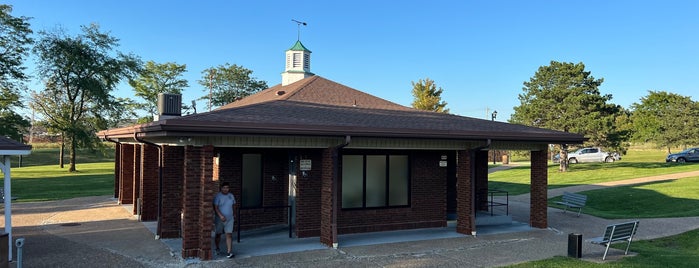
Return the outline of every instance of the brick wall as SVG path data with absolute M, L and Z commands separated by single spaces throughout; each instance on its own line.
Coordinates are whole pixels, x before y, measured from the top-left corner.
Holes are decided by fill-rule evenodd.
M 547 186 L 548 188 L 547 178 L 548 174 L 547 155 L 547 151 L 531 151 L 531 189 L 530 212 L 530 226 L 538 228 L 547 228 Z
M 475 231 L 475 214 L 472 209 L 472 200 L 471 198 L 473 193 L 471 187 L 472 182 L 471 175 L 471 158 L 470 151 L 458 151 L 457 156 L 458 160 L 457 165 L 457 224 L 456 231 L 459 233 L 470 235 L 472 231 Z
M 134 144 L 122 144 L 120 147 L 120 165 L 121 169 L 118 170 L 120 182 L 119 199 L 119 204 L 133 204 L 134 202 L 133 198 L 134 172 Z
M 333 167 L 333 156 L 336 151 L 334 148 L 328 148 L 323 150 L 321 164 L 321 180 L 320 197 L 321 207 L 319 215 L 320 219 L 320 242 L 325 245 L 332 247 L 333 243 L 337 243 L 337 235 L 334 231 L 335 224 L 333 222 L 333 176 L 334 172 Z
M 182 253 L 184 258 L 197 257 L 203 260 L 207 260 L 212 259 L 211 240 L 211 232 L 213 228 L 213 216 L 212 199 L 215 192 L 218 191 L 218 183 L 213 181 L 212 177 L 213 173 L 213 147 L 209 146 L 199 147 L 187 146 L 184 151 L 185 158 L 184 165 L 183 212 Z
M 160 228 L 160 238 L 177 238 L 181 237 L 181 227 L 183 203 L 184 166 L 184 147 L 168 146 L 163 146 L 163 170 L 162 198 L 161 200 L 162 204 Z
M 159 187 L 159 173 L 160 167 L 159 148 L 152 145 L 143 144 L 141 150 L 141 170 L 140 187 L 141 191 L 139 196 L 142 200 L 141 217 L 141 221 L 152 221 L 157 220 L 157 216 Z
M 323 154 L 323 150 L 304 150 L 299 152 L 299 157 L 296 161 L 300 159 L 310 159 L 312 163 L 312 170 L 307 172 L 307 177 L 298 176 L 296 186 L 297 190 L 296 203 L 296 222 L 295 231 L 298 238 L 307 237 L 316 237 L 320 236 L 321 217 L 321 194 L 322 178 L 327 171 L 329 176 L 331 176 L 331 162 L 324 163 L 322 159 Z

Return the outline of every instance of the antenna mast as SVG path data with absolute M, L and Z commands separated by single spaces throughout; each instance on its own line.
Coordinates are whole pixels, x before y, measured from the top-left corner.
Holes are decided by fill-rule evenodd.
M 300 27 L 301 25 L 306 26 L 307 26 L 307 23 L 305 22 L 299 21 L 294 19 L 290 19 L 294 22 L 297 23 L 297 41 L 301 40 L 300 39 Z

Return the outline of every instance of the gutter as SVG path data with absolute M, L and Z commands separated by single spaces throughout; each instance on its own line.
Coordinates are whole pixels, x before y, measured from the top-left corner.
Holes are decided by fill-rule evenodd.
M 333 159 L 333 172 L 332 181 L 333 179 L 332 188 L 332 214 L 331 218 L 332 242 L 332 247 L 337 250 L 338 247 L 337 219 L 338 191 L 337 186 L 338 182 L 339 162 L 339 151 L 343 148 L 350 144 L 351 140 L 351 136 L 346 134 L 344 143 L 333 147 L 332 157 Z
M 162 221 L 161 217 L 162 211 L 162 206 L 163 184 L 163 164 L 164 160 L 163 153 L 163 147 L 160 145 L 139 138 L 138 136 L 139 132 L 134 132 L 134 139 L 138 142 L 154 146 L 158 148 L 159 167 L 158 168 L 158 195 L 157 218 L 157 227 L 155 239 L 160 239 L 161 234 L 162 230 Z

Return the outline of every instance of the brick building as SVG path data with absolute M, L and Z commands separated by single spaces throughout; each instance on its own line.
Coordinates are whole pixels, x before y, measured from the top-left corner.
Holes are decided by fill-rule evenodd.
M 162 115 L 159 121 L 98 132 L 100 138 L 116 143 L 115 179 L 114 194 L 122 204 L 134 204 L 134 211 L 143 221 L 158 221 L 157 235 L 162 238 L 183 238 L 183 257 L 211 258 L 212 199 L 221 182 L 229 182 L 240 206 L 240 216 L 236 220 L 244 230 L 289 223 L 294 237 L 317 237 L 325 245 L 338 247 L 338 234 L 447 226 L 447 215 L 456 215 L 457 232 L 469 235 L 476 232 L 475 215 L 486 197 L 488 154 L 490 150 L 531 150 L 531 203 L 530 226 L 540 228 L 547 228 L 547 150 L 550 143 L 578 144 L 585 140 L 582 135 L 447 114 L 421 111 L 399 105 L 310 73 L 310 51 L 298 42 L 286 52 L 286 67 L 280 84 L 210 112 L 181 116 Z M 179 113 L 179 98 L 176 107 Z

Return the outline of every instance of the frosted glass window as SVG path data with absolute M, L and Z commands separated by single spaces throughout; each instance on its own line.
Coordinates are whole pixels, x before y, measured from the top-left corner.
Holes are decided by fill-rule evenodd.
M 366 158 L 366 207 L 379 207 L 386 206 L 386 155 L 368 155 Z
M 389 206 L 395 206 L 408 205 L 409 181 L 409 174 L 408 155 L 391 155 L 389 158 L 389 165 L 390 169 L 389 174 Z
M 245 207 L 258 207 L 262 206 L 262 160 L 260 154 L 243 154 L 242 183 L 242 205 Z
M 344 155 L 342 159 L 342 208 L 358 208 L 363 207 L 363 155 Z

